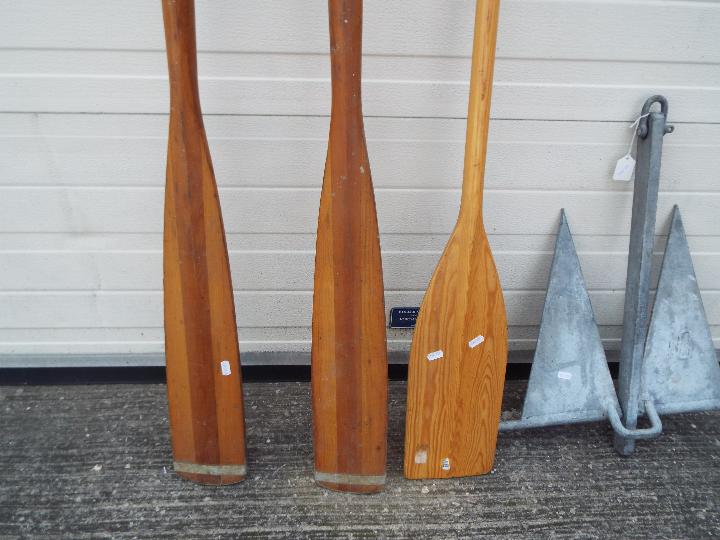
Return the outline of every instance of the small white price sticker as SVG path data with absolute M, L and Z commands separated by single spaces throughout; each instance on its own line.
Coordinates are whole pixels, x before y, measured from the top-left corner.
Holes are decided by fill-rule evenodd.
M 483 335 L 478 335 L 478 336 L 469 341 L 468 344 L 470 348 L 474 348 L 483 343 L 485 339 Z
M 617 161 L 613 176 L 613 180 L 626 182 L 630 181 L 633 175 L 635 164 L 636 163 L 632 156 L 628 153 Z
M 227 376 L 231 375 L 231 369 L 230 362 L 226 360 L 222 360 L 220 365 L 221 369 L 221 372 L 223 376 Z
M 444 355 L 443 351 L 441 350 L 437 350 L 426 355 L 428 361 L 434 361 L 439 359 L 443 357 Z

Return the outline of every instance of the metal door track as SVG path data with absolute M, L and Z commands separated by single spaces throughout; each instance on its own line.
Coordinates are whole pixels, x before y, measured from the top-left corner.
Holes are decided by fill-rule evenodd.
M 650 273 L 654 241 L 662 142 L 664 135 L 673 131 L 673 127 L 666 124 L 668 105 L 664 96 L 654 96 L 645 101 L 637 131 L 637 166 L 635 180 L 620 364 L 619 391 L 615 391 L 565 212 L 562 212 L 539 334 L 521 419 L 501 422 L 500 431 L 603 420 L 608 419 L 615 433 L 615 448 L 622 456 L 634 452 L 635 440 L 657 437 L 663 430 L 659 415 L 720 408 L 720 370 L 695 275 L 678 206 L 674 208 L 653 309 L 650 314 Z M 648 417 L 650 428 L 637 428 L 637 420 L 642 413 Z M 660 103 L 660 111 L 649 111 L 654 103 Z

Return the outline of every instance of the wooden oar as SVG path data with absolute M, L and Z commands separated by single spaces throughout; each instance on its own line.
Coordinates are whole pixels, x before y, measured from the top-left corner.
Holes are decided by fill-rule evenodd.
M 332 89 L 332 103 L 329 142 L 319 213 L 313 298 L 312 390 L 315 458 L 315 479 L 322 486 L 336 490 L 369 493 L 382 490 L 385 480 L 387 406 L 387 363 L 382 270 L 375 204 L 365 141 L 361 103 L 361 56 L 362 0 L 329 0 Z
M 238 482 L 245 477 L 244 422 L 241 377 L 233 295 L 220 205 L 203 122 L 198 91 L 194 7 L 193 0 L 162 0 L 169 71 L 171 104 L 165 201 L 164 256 L 164 300 L 168 401 L 175 469 L 182 477 L 202 483 L 223 484 Z
M 483 225 L 482 208 L 483 179 L 487 142 L 499 0 L 477 0 L 461 206 L 458 221 L 432 277 L 421 306 L 410 353 L 404 465 L 405 476 L 409 478 L 441 478 L 484 474 L 491 470 L 495 451 L 507 353 L 507 331 L 505 310 L 501 287 Z

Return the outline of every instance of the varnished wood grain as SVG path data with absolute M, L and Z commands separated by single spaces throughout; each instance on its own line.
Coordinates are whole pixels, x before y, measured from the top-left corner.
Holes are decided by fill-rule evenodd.
M 316 481 L 321 485 L 336 490 L 369 493 L 381 490 L 384 484 L 386 452 L 387 408 L 387 362 L 382 270 L 375 204 L 365 140 L 361 103 L 361 56 L 362 0 L 329 0 L 332 86 L 332 104 L 329 142 L 319 212 L 314 283 L 312 338 L 312 391 Z
M 482 213 L 483 180 L 487 142 L 499 0 L 477 0 L 461 209 L 457 223 L 432 277 L 421 306 L 410 353 L 404 467 L 406 478 L 442 478 L 483 474 L 491 471 L 495 451 L 507 354 L 507 323 L 502 291 L 484 228 Z
M 173 450 L 176 470 L 181 476 L 200 483 L 223 484 L 238 482 L 244 478 L 245 454 L 242 388 L 233 295 L 222 219 L 217 190 L 201 113 L 197 79 L 194 9 L 193 0 L 163 0 L 163 11 L 169 71 L 171 104 L 165 198 L 164 253 L 164 303 L 168 398 Z M 223 374 L 220 364 L 228 361 L 230 374 Z

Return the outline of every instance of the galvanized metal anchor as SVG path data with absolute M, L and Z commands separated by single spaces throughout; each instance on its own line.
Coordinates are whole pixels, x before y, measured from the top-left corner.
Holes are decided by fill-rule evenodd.
M 653 96 L 644 103 L 637 131 L 637 166 L 635 180 L 620 364 L 619 393 L 615 390 L 564 210 L 561 216 L 539 335 L 521 419 L 501 422 L 500 431 L 603 420 L 607 419 L 615 432 L 615 449 L 622 455 L 632 454 L 636 440 L 657 437 L 662 431 L 661 414 L 720 409 L 720 369 L 696 280 L 679 210 L 675 205 L 653 309 L 650 316 L 650 275 L 653 250 L 663 135 L 674 130 L 667 122 L 668 104 L 663 96 Z M 642 413 L 647 416 L 651 426 L 638 429 L 637 420 Z M 660 111 L 650 111 L 655 102 L 660 104 Z

